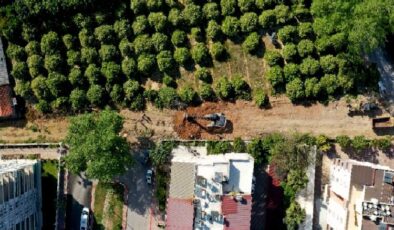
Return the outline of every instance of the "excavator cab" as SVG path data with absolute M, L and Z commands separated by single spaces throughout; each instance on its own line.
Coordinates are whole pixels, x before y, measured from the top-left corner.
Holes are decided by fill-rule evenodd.
M 211 121 L 205 128 L 208 129 L 212 130 L 213 129 L 223 129 L 225 128 L 227 124 L 227 120 L 224 114 L 222 113 L 217 113 L 207 114 L 203 116 L 195 116 L 185 113 L 185 115 L 184 116 L 186 121 L 196 123 L 197 121 L 195 120 L 200 119 Z

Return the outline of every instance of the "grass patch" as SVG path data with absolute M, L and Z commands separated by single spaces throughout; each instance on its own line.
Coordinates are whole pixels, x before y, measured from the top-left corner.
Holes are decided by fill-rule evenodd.
M 123 205 L 124 201 L 123 198 L 124 188 L 119 184 L 108 184 L 99 182 L 96 188 L 95 193 L 94 212 L 95 224 L 94 229 L 100 229 L 122 230 L 122 217 Z M 105 200 L 108 199 L 108 201 Z
M 158 202 L 159 207 L 160 211 L 165 211 L 167 195 L 168 190 L 167 189 L 167 184 L 169 184 L 169 175 L 163 170 L 159 168 L 157 168 L 156 173 L 156 188 L 155 195 Z
M 52 229 L 55 223 L 56 207 L 56 203 L 57 183 L 58 163 L 55 159 L 51 161 L 42 161 L 41 167 L 42 177 L 42 201 L 43 223 L 43 230 L 49 229 L 48 230 Z

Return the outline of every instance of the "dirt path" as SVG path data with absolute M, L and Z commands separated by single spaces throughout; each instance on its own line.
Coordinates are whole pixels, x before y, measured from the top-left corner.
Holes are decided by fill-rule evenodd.
M 270 98 L 272 108 L 268 109 L 259 109 L 251 102 L 239 101 L 235 103 L 206 103 L 198 107 L 190 109 L 201 114 L 212 112 L 221 112 L 225 114 L 232 125 L 232 132 L 226 133 L 219 136 L 214 134 L 202 133 L 201 138 L 212 139 L 241 137 L 248 139 L 261 134 L 273 132 L 291 132 L 296 131 L 317 134 L 324 134 L 331 137 L 343 134 L 351 136 L 360 135 L 364 135 L 368 137 L 376 137 L 376 135 L 372 130 L 370 117 L 362 116 L 348 117 L 346 105 L 344 100 L 331 103 L 326 106 L 319 104 L 315 104 L 308 107 L 292 105 L 286 97 L 279 97 L 277 98 Z M 184 112 L 180 111 L 164 110 L 159 110 L 149 105 L 145 112 L 132 112 L 128 110 L 121 110 L 121 115 L 125 117 L 125 126 L 123 135 L 133 142 L 151 138 L 155 140 L 160 139 L 171 139 L 178 138 L 177 134 L 174 130 L 174 122 L 175 118 L 183 117 Z M 44 137 L 47 141 L 61 141 L 66 135 L 68 124 L 68 118 L 57 118 L 55 119 L 37 119 L 32 122 L 23 123 L 25 122 L 9 123 L 0 125 L 0 141 L 11 142 L 24 142 L 39 139 Z

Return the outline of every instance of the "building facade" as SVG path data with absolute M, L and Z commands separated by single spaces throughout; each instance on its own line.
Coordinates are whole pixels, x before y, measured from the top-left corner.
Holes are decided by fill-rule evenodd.
M 42 226 L 42 213 L 41 209 L 42 205 L 41 188 L 41 165 L 39 160 L 0 160 L 0 230 L 39 230 Z

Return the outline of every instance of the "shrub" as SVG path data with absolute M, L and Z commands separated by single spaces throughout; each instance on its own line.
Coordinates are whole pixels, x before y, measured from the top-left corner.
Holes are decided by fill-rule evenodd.
M 44 65 L 44 62 L 42 57 L 38 55 L 31 55 L 33 56 L 29 56 L 27 60 L 27 67 L 28 65 L 30 75 L 34 78 L 35 77 L 41 74 L 42 74 L 42 70 Z
M 318 61 L 310 57 L 308 57 L 304 59 L 303 60 L 299 67 L 301 73 L 305 75 L 313 76 L 314 75 L 319 71 L 320 67 L 320 65 Z
M 259 17 L 259 24 L 260 24 L 262 28 L 266 29 L 274 27 L 276 23 L 276 19 L 275 12 L 272 10 L 264 10 Z
M 215 90 L 218 95 L 221 99 L 227 100 L 233 98 L 234 96 L 234 89 L 232 85 L 228 79 L 226 78 L 228 77 L 220 77 L 216 83 Z
M 206 20 L 217 20 L 220 16 L 220 10 L 218 4 L 214 2 L 208 2 L 210 3 L 206 3 L 203 7 L 203 14 Z
M 6 52 L 7 56 L 11 59 L 17 61 L 22 61 L 26 58 L 26 54 L 24 48 L 18 45 L 17 45 L 10 43 L 9 42 Z
M 232 15 L 234 14 L 237 7 L 237 1 L 235 0 L 221 0 L 220 3 L 221 7 L 222 15 L 226 16 L 227 15 Z
M 274 11 L 276 16 L 276 20 L 277 24 L 285 24 L 291 17 L 290 11 L 288 6 L 282 4 L 275 6 Z
M 227 141 L 208 141 L 207 144 L 207 150 L 208 154 L 221 154 L 228 153 L 232 151 L 232 145 Z
M 281 65 L 283 64 L 283 60 L 281 55 L 278 51 L 272 50 L 268 50 L 270 51 L 266 51 L 264 55 L 264 58 L 269 66 Z
M 304 88 L 302 80 L 298 78 L 295 78 L 290 82 L 286 84 L 286 94 L 291 101 L 294 102 L 298 101 L 304 98 L 305 96 Z
M 201 21 L 202 17 L 201 7 L 192 3 L 188 3 L 190 4 L 186 4 L 186 5 L 182 12 L 182 16 L 189 26 L 194 26 L 198 25 Z
M 202 68 L 197 69 L 195 72 L 195 77 L 200 80 L 204 82 L 209 84 L 212 83 L 212 76 L 210 72 L 207 68 L 202 67 Z
M 159 12 L 151 12 L 148 17 L 148 19 L 149 25 L 157 31 L 164 31 L 166 27 L 167 23 L 167 17 L 163 14 L 165 13 Z
M 91 85 L 88 91 L 87 92 L 87 98 L 92 105 L 99 106 L 103 103 L 103 99 L 104 89 L 99 85 Z
M 174 67 L 174 61 L 172 53 L 169 51 L 161 51 L 156 57 L 159 70 L 163 72 L 167 72 L 173 69 Z
M 136 55 L 139 55 L 143 53 L 149 53 L 153 48 L 153 44 L 151 40 L 147 34 L 143 34 L 145 35 L 141 35 L 137 36 L 133 42 L 133 44 L 134 50 Z
M 102 45 L 99 51 L 99 56 L 100 54 L 101 61 L 105 62 L 114 60 L 116 59 L 118 55 L 118 51 L 117 48 L 113 45 Z
M 35 97 L 40 100 L 47 100 L 51 98 L 51 93 L 47 85 L 47 79 L 41 75 L 32 80 L 31 83 L 31 87 Z
M 245 100 L 250 100 L 251 98 L 251 93 L 250 95 L 251 89 L 247 82 L 240 76 L 236 76 L 231 80 L 231 84 L 234 90 L 234 93 L 237 98 Z
M 256 51 L 259 46 L 260 42 L 260 36 L 255 32 L 254 32 L 249 35 L 248 35 L 242 45 L 243 50 L 249 53 L 252 53 Z
M 315 46 L 319 54 L 323 54 L 328 53 L 332 46 L 330 39 L 329 41 L 329 37 L 326 36 L 318 38 L 315 42 Z
M 162 8 L 165 4 L 163 0 L 147 0 L 146 3 L 147 7 L 149 11 L 154 11 L 161 10 Z
M 62 65 L 62 59 L 60 55 L 46 55 L 44 59 L 44 65 L 45 67 L 49 72 L 54 71 L 59 71 Z
M 212 20 L 208 22 L 208 25 L 206 29 L 206 33 L 208 38 L 214 40 L 216 40 L 220 38 L 222 31 L 221 32 L 221 27 L 216 21 Z
M 351 143 L 352 147 L 357 151 L 365 150 L 366 149 L 370 146 L 370 142 L 363 136 L 356 136 L 352 139 Z
M 255 5 L 254 0 L 238 0 L 238 6 L 241 12 L 246 12 L 251 11 L 255 9 Z
M 288 62 L 290 61 L 294 61 L 297 57 L 297 47 L 296 45 L 292 43 L 289 43 L 285 45 L 283 49 L 283 55 L 284 59 Z
M 122 57 L 130 57 L 132 55 L 133 45 L 130 41 L 125 38 L 121 40 L 118 47 L 120 51 Z
M 14 62 L 12 66 L 12 69 L 11 74 L 15 79 L 22 80 L 28 80 L 29 78 L 28 67 L 26 63 L 24 62 Z
M 121 68 L 124 75 L 130 78 L 137 70 L 137 65 L 134 59 L 132 58 L 124 58 L 121 64 Z
M 183 23 L 184 25 L 184 19 L 181 12 L 178 8 L 173 8 L 169 11 L 168 16 L 168 20 L 175 28 L 178 27 L 182 26 Z
M 241 153 L 247 152 L 246 151 L 246 145 L 244 141 L 239 137 L 236 137 L 233 142 L 233 148 L 234 152 Z
M 140 84 L 135 80 L 127 80 L 123 85 L 123 87 L 125 98 L 128 102 L 130 102 L 135 99 L 140 92 L 141 90 Z
M 99 82 L 101 74 L 100 69 L 94 64 L 89 64 L 87 68 L 85 70 L 84 75 L 88 80 L 90 84 L 94 84 Z
M 345 49 L 347 44 L 347 40 L 346 35 L 344 32 L 340 32 L 342 33 L 337 33 L 333 35 L 329 38 L 330 42 L 331 43 L 333 47 L 336 52 L 339 52 Z
M 149 26 L 149 24 L 148 20 L 145 15 L 140 15 L 136 17 L 132 24 L 132 28 L 135 35 L 140 35 L 144 33 L 148 30 Z
M 162 80 L 163 84 L 165 84 L 167 86 L 171 87 L 176 88 L 177 84 L 176 86 L 176 82 L 170 75 L 166 74 L 165 74 Z
M 16 80 L 14 90 L 16 94 L 22 96 L 24 98 L 30 98 L 32 93 L 31 91 L 30 82 L 28 81 L 24 81 Z
M 65 92 L 69 89 L 68 85 L 68 81 L 66 77 L 67 76 L 54 72 L 48 74 L 48 78 L 46 80 L 47 86 L 51 93 L 55 98 L 66 95 L 67 92 Z
M 82 85 L 84 81 L 82 80 L 84 80 L 82 76 L 82 72 L 80 68 L 76 67 L 75 67 L 71 69 L 69 74 L 68 77 L 69 82 L 74 86 L 78 85 Z
M 294 42 L 296 39 L 297 34 L 297 30 L 295 26 L 288 25 L 278 30 L 278 38 L 284 43 Z
M 240 27 L 239 22 L 237 18 L 232 16 L 226 16 L 222 23 L 221 29 L 224 34 L 231 38 L 238 36 L 240 31 Z
M 248 12 L 248 13 L 243 14 L 239 20 L 240 24 L 241 31 L 245 33 L 249 33 L 256 30 L 257 29 L 258 21 L 258 17 L 256 13 L 252 12 Z
M 267 95 L 262 89 L 259 89 L 254 92 L 254 100 L 257 106 L 261 108 L 267 106 L 269 103 L 269 99 Z
M 215 93 L 212 88 L 209 84 L 202 84 L 200 88 L 200 95 L 203 100 L 207 101 L 211 101 L 215 99 L 216 97 Z
M 110 92 L 110 96 L 113 102 L 117 103 L 121 103 L 122 102 L 124 97 L 123 93 L 123 89 L 121 85 L 117 84 L 114 84 Z
M 156 52 L 160 52 L 166 50 L 169 46 L 169 40 L 168 36 L 162 33 L 156 33 L 152 35 L 151 40 L 152 43 L 154 48 L 155 48 Z
M 191 56 L 190 52 L 187 48 L 181 47 L 182 48 L 177 48 L 174 52 L 174 58 L 177 63 L 182 66 L 184 66 L 187 62 L 191 60 Z
M 147 54 L 143 54 L 138 57 L 138 66 L 137 64 L 138 70 L 142 73 L 147 74 L 151 73 L 154 69 L 156 64 L 154 55 Z
M 150 102 L 154 102 L 158 96 L 158 92 L 156 90 L 148 89 L 149 90 L 145 90 L 143 93 L 144 98 L 148 101 Z
M 192 87 L 188 86 L 186 86 L 179 89 L 179 91 L 178 96 L 179 94 L 180 99 L 184 102 L 188 104 L 193 104 L 191 103 L 196 102 L 198 96 L 197 94 Z
M 316 144 L 319 150 L 323 152 L 327 152 L 331 147 L 331 145 L 327 136 L 323 135 L 318 135 L 316 138 Z
M 36 41 L 30 41 L 25 47 L 25 51 L 28 56 L 37 55 L 39 55 L 41 53 L 40 48 L 40 43 L 39 43 Z M 11 58 L 12 60 L 12 58 L 7 52 L 7 56 Z M 9 43 L 8 47 L 9 47 L 11 43 Z
M 335 73 L 337 69 L 337 59 L 332 55 L 328 55 L 324 56 L 321 56 L 320 59 L 320 64 L 322 69 L 324 73 Z
M 132 35 L 132 31 L 130 27 L 130 22 L 126 19 L 123 19 L 115 21 L 114 26 L 114 30 L 117 35 L 118 39 L 121 40 L 130 38 Z
M 326 74 L 320 79 L 320 83 L 322 90 L 323 90 L 329 95 L 334 95 L 337 91 L 339 88 L 338 81 L 336 75 L 330 74 Z
M 41 49 L 41 52 L 44 54 L 52 55 L 53 54 L 58 53 L 59 43 L 60 45 L 60 40 L 57 33 L 52 31 L 51 31 L 42 36 L 40 45 Z
M 286 82 L 289 82 L 296 78 L 298 78 L 300 75 L 298 65 L 293 63 L 288 63 L 290 64 L 285 65 L 283 69 L 284 77 Z
M 197 43 L 192 49 L 191 53 L 192 55 L 193 60 L 198 64 L 202 65 L 207 63 L 210 57 L 209 52 L 206 46 L 202 43 Z
M 300 41 L 297 46 L 298 53 L 301 57 L 305 57 L 305 56 L 313 54 L 314 50 L 314 44 L 311 40 L 305 39 L 304 39 Z
M 174 46 L 184 46 L 187 42 L 187 36 L 185 32 L 180 30 L 175 30 L 172 35 L 171 37 L 171 41 Z
M 281 86 L 284 82 L 283 71 L 281 67 L 279 66 L 273 66 L 268 70 L 267 74 L 267 78 L 273 88 L 276 89 Z
M 115 41 L 115 33 L 112 25 L 101 25 L 103 26 L 96 27 L 94 31 L 94 34 L 98 41 L 99 41 L 103 44 L 110 44 Z
M 191 37 L 197 42 L 203 42 L 204 38 L 203 33 L 201 29 L 202 28 L 197 27 L 193 27 L 192 29 L 191 27 Z
M 298 34 L 300 38 L 312 38 L 313 34 L 313 32 L 312 23 L 308 22 L 302 22 L 304 23 L 300 23 L 298 27 Z
M 179 100 L 179 98 L 175 89 L 170 87 L 164 87 L 158 90 L 158 97 L 156 100 L 156 105 L 158 105 L 158 102 L 162 107 L 169 108 L 174 107 L 175 103 Z
M 372 145 L 375 147 L 380 149 L 381 150 L 385 151 L 389 150 L 392 146 L 391 137 L 389 136 L 385 136 L 387 137 L 372 140 Z
M 81 51 L 81 61 L 87 64 L 92 64 L 97 62 L 98 57 L 98 53 L 96 49 L 94 48 L 82 48 Z
M 114 81 L 119 78 L 121 72 L 121 68 L 120 65 L 114 62 L 103 62 L 101 68 L 101 72 L 104 77 L 106 77 L 107 81 L 108 82 L 110 83 Z
M 351 142 L 352 142 L 350 138 L 351 137 L 349 137 L 345 135 L 341 135 L 336 137 L 336 141 L 341 147 L 341 148 L 345 149 L 350 147 L 351 146 Z
M 44 114 L 49 113 L 51 112 L 51 108 L 49 103 L 47 101 L 43 100 L 39 100 L 37 104 L 35 104 L 35 108 L 38 109 L 36 110 Z
M 223 61 L 227 54 L 227 52 L 223 44 L 219 42 L 216 42 L 212 44 L 210 52 L 213 57 L 217 60 L 221 61 L 222 59 Z
M 305 80 L 305 96 L 308 98 L 318 98 L 321 91 L 321 85 L 318 79 L 314 77 L 313 78 L 309 78 Z
M 67 54 L 67 64 L 70 66 L 79 65 L 81 62 L 81 53 L 78 51 L 72 50 L 68 50 L 66 56 Z

